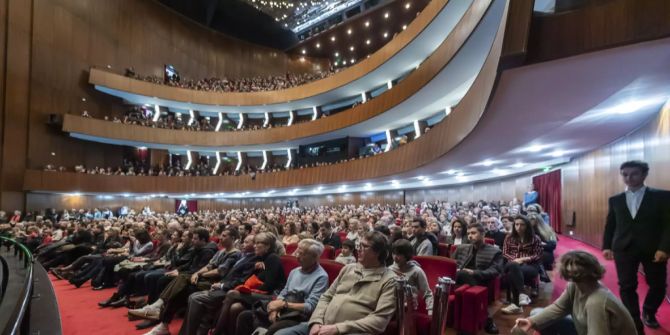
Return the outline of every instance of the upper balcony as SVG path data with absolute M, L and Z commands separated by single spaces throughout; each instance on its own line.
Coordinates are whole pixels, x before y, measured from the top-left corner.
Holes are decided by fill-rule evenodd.
M 361 92 L 368 92 L 391 81 L 398 79 L 414 69 L 436 50 L 457 25 L 466 11 L 474 2 L 470 0 L 432 0 L 412 23 L 384 46 L 368 58 L 357 60 L 356 64 L 326 78 L 284 90 L 247 93 L 223 93 L 200 91 L 167 86 L 133 79 L 101 69 L 91 68 L 88 82 L 94 85 L 100 91 L 114 95 L 134 103 L 157 105 L 186 110 L 196 110 L 202 113 L 211 113 L 213 117 L 220 113 L 250 113 L 285 112 L 321 106 L 355 96 L 360 96 Z
M 324 140 L 324 135 L 333 138 L 344 136 L 367 136 L 405 125 L 414 121 L 428 118 L 446 106 L 455 105 L 462 97 L 484 60 L 486 46 L 470 38 L 487 11 L 490 0 L 476 0 L 471 2 L 461 1 L 465 10 L 449 32 L 430 56 L 402 80 L 366 102 L 327 117 L 288 126 L 265 129 L 230 132 L 197 132 L 154 128 L 116 123 L 70 115 L 64 117 L 63 130 L 75 137 L 101 142 L 158 148 L 173 148 L 177 146 L 188 146 L 193 150 L 248 150 L 275 149 L 293 147 L 305 143 Z M 430 85 L 436 86 L 439 73 L 443 73 L 440 85 L 444 91 L 439 100 L 434 101 L 432 109 L 404 106 L 413 95 Z M 224 113 L 217 113 L 216 118 L 225 118 Z M 135 81 L 125 77 L 121 77 L 125 81 Z M 410 109 L 414 113 L 406 113 Z

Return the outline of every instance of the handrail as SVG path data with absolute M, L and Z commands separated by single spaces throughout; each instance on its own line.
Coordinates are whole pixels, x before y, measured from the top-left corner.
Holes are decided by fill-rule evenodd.
M 28 334 L 30 305 L 32 297 L 33 288 L 33 284 L 34 259 L 32 254 L 26 246 L 12 239 L 5 237 L 0 237 L 0 245 L 4 245 L 8 243 L 14 246 L 15 254 L 19 256 L 19 259 L 23 259 L 24 264 L 24 268 L 28 268 L 25 282 L 20 293 L 20 299 L 16 306 L 8 315 L 10 315 L 1 334 Z M 1 308 L 5 303 L 4 298 L 0 303 Z
M 144 146 L 148 144 L 173 145 L 187 145 L 195 147 L 212 147 L 260 145 L 290 141 L 331 132 L 355 125 L 373 118 L 400 104 L 427 85 L 432 79 L 450 63 L 483 18 L 491 2 L 490 0 L 475 0 L 465 12 L 455 27 L 419 68 L 411 72 L 406 78 L 391 89 L 386 91 L 379 96 L 365 103 L 328 117 L 298 124 L 288 127 L 278 127 L 267 129 L 232 132 L 198 132 L 183 130 L 173 130 L 117 123 L 68 114 L 64 115 L 62 128 L 64 132 L 75 133 L 100 138 L 120 140 Z
M 497 75 L 507 15 L 508 1 L 495 2 L 497 6 L 504 5 L 495 38 L 482 68 L 471 85 L 470 89 L 448 117 L 433 127 L 431 131 L 408 144 L 380 155 L 327 166 L 259 174 L 253 179 L 247 176 L 175 177 L 153 176 L 114 176 L 81 174 L 69 172 L 49 172 L 34 170 L 27 170 L 24 176 L 24 191 L 115 193 L 142 193 L 147 194 L 164 193 L 169 194 L 202 193 L 237 192 L 304 187 L 313 185 L 366 180 L 386 177 L 410 171 L 426 165 L 449 152 L 465 138 L 477 125 L 488 103 Z
M 333 90 L 363 77 L 385 63 L 398 52 L 409 45 L 438 15 L 447 4 L 448 0 L 432 0 L 424 9 L 419 16 L 410 23 L 406 30 L 367 58 L 352 66 L 326 78 L 283 90 L 254 92 L 237 92 L 217 93 L 180 88 L 147 82 L 126 77 L 103 69 L 90 68 L 89 83 L 94 85 L 103 86 L 117 90 L 131 92 L 150 97 L 156 97 L 168 100 L 198 104 L 237 106 L 269 105 L 304 99 Z

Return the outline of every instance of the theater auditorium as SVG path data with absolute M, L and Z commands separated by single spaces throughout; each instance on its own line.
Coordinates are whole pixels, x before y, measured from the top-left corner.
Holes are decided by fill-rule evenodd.
M 133 335 L 465 335 L 498 334 L 533 335 L 670 335 L 670 277 L 670 0 L 0 0 L 0 307 L 0 334 Z

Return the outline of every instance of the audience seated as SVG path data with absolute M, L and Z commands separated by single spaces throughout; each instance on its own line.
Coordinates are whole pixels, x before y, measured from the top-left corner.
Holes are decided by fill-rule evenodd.
M 13 222 L 5 215 L 5 223 L 0 223 L 0 233 L 35 245 L 39 261 L 50 265 L 54 277 L 68 279 L 78 286 L 92 278 L 96 289 L 118 285 L 111 297 L 99 303 L 101 307 L 128 307 L 129 319 L 144 319 L 135 326 L 140 329 L 154 327 L 148 334 L 166 334 L 168 324 L 182 308 L 186 310 L 182 334 L 208 333 L 247 334 L 259 327 L 280 331 L 276 334 L 293 334 L 318 329 L 325 333 L 336 330 L 377 334 L 383 332 L 394 310 L 394 286 L 387 277 L 403 276 L 423 294 L 418 306 L 430 310 L 431 290 L 439 276 L 449 276 L 461 283 L 489 286 L 500 252 L 497 247 L 484 244 L 477 249 L 482 229 L 464 229 L 470 236 L 460 235 L 460 224 L 480 220 L 487 223 L 488 234 L 502 233 L 496 218 L 524 210 L 514 202 L 436 202 L 400 205 L 388 205 L 254 208 L 196 212 L 158 213 L 146 208 L 135 210 L 124 206 L 115 217 L 110 209 L 74 209 L 19 213 Z M 280 302 L 268 304 L 284 285 L 284 277 L 290 279 L 283 291 L 291 292 L 291 274 L 307 267 L 303 247 L 313 236 L 324 241 L 333 252 L 320 261 L 332 285 L 309 320 L 307 314 L 280 324 L 270 316 Z M 520 255 L 537 241 L 538 258 L 517 267 L 539 267 L 541 252 L 541 237 L 534 235 L 533 225 L 518 219 L 503 247 L 506 259 L 515 253 Z M 434 233 L 451 238 L 453 232 L 459 233 L 461 245 L 456 246 L 452 255 L 456 261 L 437 256 L 414 256 L 416 248 L 433 249 L 437 239 Z M 523 290 L 523 285 L 538 275 L 519 276 L 509 261 L 506 270 L 511 292 Z M 284 272 L 279 256 L 285 248 L 290 255 L 294 251 L 300 262 L 300 269 L 294 269 L 298 262 Z M 350 289 L 354 285 L 373 290 L 382 298 L 371 300 Z M 288 314 L 296 316 L 306 301 L 294 303 L 287 297 Z M 268 318 L 259 320 L 253 312 L 258 304 L 265 305 Z M 348 237 L 337 251 L 333 247 L 341 236 Z M 322 243 L 314 241 L 310 250 L 324 250 Z M 394 242 L 394 252 L 390 254 L 389 240 Z M 492 260 L 486 260 L 487 250 L 491 250 Z M 526 231 L 530 231 L 535 239 L 527 239 Z M 361 253 L 356 264 L 356 249 Z

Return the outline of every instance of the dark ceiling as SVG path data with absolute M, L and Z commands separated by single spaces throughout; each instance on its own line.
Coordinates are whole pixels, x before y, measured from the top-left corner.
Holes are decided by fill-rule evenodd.
M 157 0 L 162 4 L 183 15 L 209 28 L 214 29 L 228 35 L 257 44 L 277 49 L 284 50 L 296 44 L 298 40 L 295 34 L 290 30 L 284 27 L 272 17 L 239 0 Z

